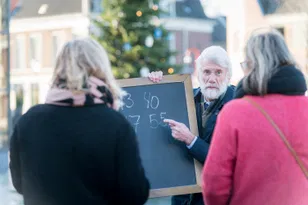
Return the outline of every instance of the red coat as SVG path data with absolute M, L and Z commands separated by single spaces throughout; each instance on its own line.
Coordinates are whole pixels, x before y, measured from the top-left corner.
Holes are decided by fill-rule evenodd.
M 219 115 L 210 149 L 203 172 L 203 186 L 202 186 L 205 205 L 308 205 L 308 180 L 305 176 L 286 146 L 275 130 L 262 114 L 254 107 L 246 101 L 242 99 L 238 99 L 232 101 L 225 106 Z M 266 97 L 253 97 L 251 98 L 264 108 L 273 119 L 285 135 L 308 169 L 308 98 L 304 96 L 267 95 Z

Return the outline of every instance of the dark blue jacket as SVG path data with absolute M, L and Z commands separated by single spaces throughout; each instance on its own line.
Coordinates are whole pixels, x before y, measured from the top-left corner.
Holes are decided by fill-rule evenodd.
M 233 99 L 235 87 L 233 86 L 229 86 L 225 94 L 221 96 L 208 107 L 206 111 L 207 115 L 206 114 L 207 121 L 206 119 L 205 129 L 203 129 L 202 124 L 202 112 L 200 104 L 202 96 L 201 91 L 200 89 L 194 91 L 195 95 L 194 99 L 195 101 L 196 112 L 197 120 L 198 125 L 199 137 L 191 149 L 189 150 L 191 155 L 201 163 L 203 164 L 205 160 L 208 153 L 210 143 L 212 139 L 212 136 L 216 122 L 217 118 L 217 116 L 224 105 L 228 102 Z
M 192 156 L 201 163 L 204 164 L 205 160 L 207 156 L 212 138 L 213 133 L 218 115 L 220 111 L 226 103 L 233 99 L 234 95 L 235 87 L 233 86 L 229 86 L 225 94 L 221 96 L 208 107 L 206 111 L 207 115 L 206 116 L 206 121 L 205 128 L 202 127 L 202 112 L 200 104 L 201 103 L 202 95 L 200 88 L 194 90 L 194 97 L 196 112 L 198 126 L 199 136 L 195 143 L 189 151 Z M 202 195 L 201 193 L 196 193 L 198 194 L 175 196 L 172 199 L 172 205 L 204 205 Z

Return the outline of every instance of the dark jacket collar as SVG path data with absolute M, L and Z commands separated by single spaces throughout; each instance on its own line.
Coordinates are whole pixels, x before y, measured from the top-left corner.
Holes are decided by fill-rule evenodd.
M 277 73 L 275 73 L 269 81 L 268 85 L 268 89 L 267 94 L 271 94 L 294 95 L 305 95 L 306 90 L 307 92 L 307 87 L 305 78 L 302 72 L 292 65 L 285 65 L 287 66 L 282 66 L 278 69 Z M 256 95 L 252 93 L 247 93 L 243 90 L 242 81 L 243 80 L 241 80 L 236 88 L 235 94 L 235 98 L 241 98 L 246 95 Z
M 216 100 L 212 103 L 210 104 L 216 104 L 216 102 L 221 102 L 221 104 L 224 104 L 229 101 L 234 97 L 235 86 L 231 85 L 229 87 L 228 85 L 227 91 L 223 94 Z M 194 90 L 194 95 L 195 101 L 196 103 L 200 103 L 202 99 L 203 95 L 202 97 L 201 89 L 199 88 L 195 89 Z
M 223 94 L 217 99 L 211 103 L 209 107 L 206 110 L 206 119 L 207 117 L 205 129 L 202 126 L 202 111 L 200 103 L 203 96 L 200 88 L 196 89 L 194 89 L 196 110 L 197 120 L 198 124 L 198 128 L 199 134 L 201 138 L 206 139 L 207 139 L 209 143 L 211 141 L 211 137 L 216 123 L 216 119 L 219 112 L 226 103 L 233 99 L 235 87 L 231 85 L 232 86 L 228 86 L 227 91 Z

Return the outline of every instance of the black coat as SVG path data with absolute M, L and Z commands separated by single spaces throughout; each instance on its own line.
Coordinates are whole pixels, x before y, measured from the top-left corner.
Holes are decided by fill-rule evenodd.
M 80 107 L 63 107 L 52 105 L 39 105 L 32 108 L 18 121 L 11 139 L 10 154 L 10 166 L 13 184 L 17 191 L 23 195 L 25 205 L 115 205 L 125 204 L 141 205 L 146 202 L 149 192 L 149 183 L 145 176 L 140 157 L 134 130 L 126 119 L 119 113 L 103 105 L 96 105 Z
M 234 95 L 235 87 L 233 86 L 229 86 L 225 94 L 221 96 L 216 100 L 208 107 L 206 111 L 207 115 L 207 120 L 204 129 L 202 126 L 202 112 L 200 104 L 203 96 L 200 89 L 194 90 L 195 97 L 194 97 L 196 112 L 198 127 L 199 135 L 200 135 L 194 145 L 189 150 L 190 154 L 197 160 L 201 163 L 204 164 L 208 153 L 214 130 L 216 124 L 217 116 L 224 105 L 228 102 L 233 99 Z M 172 205 L 204 205 L 202 195 L 201 193 L 196 193 L 198 194 L 175 196 L 172 199 Z

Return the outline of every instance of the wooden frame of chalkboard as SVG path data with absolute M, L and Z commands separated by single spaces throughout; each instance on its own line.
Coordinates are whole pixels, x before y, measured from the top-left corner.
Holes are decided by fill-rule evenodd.
M 183 82 L 185 88 L 186 102 L 188 114 L 190 129 L 194 135 L 198 136 L 198 131 L 195 108 L 192 84 L 191 77 L 189 74 L 178 74 L 176 75 L 168 75 L 164 76 L 162 80 L 158 84 L 163 84 L 179 82 Z M 172 187 L 159 189 L 150 189 L 150 198 L 169 196 L 178 195 L 184 194 L 197 193 L 201 192 L 201 177 L 202 165 L 198 161 L 194 160 L 196 180 L 197 184 L 193 185 L 176 187 Z M 122 79 L 117 81 L 121 87 L 128 87 L 157 84 L 152 82 L 147 78 L 133 78 L 129 79 Z

